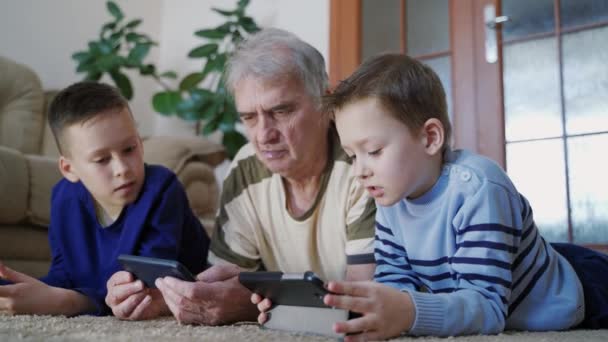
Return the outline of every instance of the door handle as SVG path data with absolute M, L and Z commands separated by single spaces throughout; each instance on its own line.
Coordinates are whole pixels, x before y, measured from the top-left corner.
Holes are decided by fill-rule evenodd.
M 502 16 L 496 17 L 496 12 L 494 4 L 488 4 L 484 6 L 484 14 L 483 12 L 485 27 L 484 29 L 485 33 L 485 55 L 487 63 L 496 63 L 498 58 L 497 36 L 496 29 L 501 25 L 506 22 L 512 20 L 507 16 Z

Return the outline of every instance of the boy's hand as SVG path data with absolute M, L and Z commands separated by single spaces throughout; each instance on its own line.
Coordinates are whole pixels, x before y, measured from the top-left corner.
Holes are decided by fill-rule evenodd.
M 0 263 L 0 277 L 13 283 L 13 284 L 0 287 L 0 312 L 12 314 L 60 314 L 71 315 L 87 309 L 92 305 L 88 298 L 74 291 L 53 287 L 25 274 L 18 272 L 7 267 Z
M 118 318 L 128 320 L 141 320 L 150 319 L 165 315 L 169 315 L 170 312 L 160 292 L 156 289 L 150 289 L 145 287 L 142 281 L 134 279 L 131 273 L 124 271 L 118 271 L 107 281 L 107 287 L 108 291 L 105 300 L 106 304 L 111 308 L 114 315 Z
M 374 340 L 381 340 L 397 336 L 411 329 L 415 318 L 415 310 L 414 305 L 409 294 L 379 283 L 367 281 L 365 282 L 332 282 L 328 283 L 328 289 L 336 294 L 329 294 L 324 297 L 325 304 L 330 306 L 348 310 L 362 314 L 362 317 L 334 324 L 334 331 L 338 333 L 356 334 L 345 337 L 345 341 Z
M 259 295 L 260 294 L 253 293 L 251 296 L 251 301 L 252 303 L 257 305 L 257 307 L 260 312 L 257 319 L 259 324 L 264 324 L 268 319 L 268 314 L 265 312 L 267 311 L 272 307 L 272 303 L 269 298 L 265 298 Z

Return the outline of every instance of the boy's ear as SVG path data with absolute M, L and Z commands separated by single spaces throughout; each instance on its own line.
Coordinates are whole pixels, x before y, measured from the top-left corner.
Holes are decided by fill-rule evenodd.
M 424 144 L 426 151 L 429 155 L 434 155 L 442 150 L 444 143 L 445 137 L 445 133 L 443 125 L 440 120 L 435 118 L 431 118 L 426 121 L 423 126 L 422 131 L 423 144 Z
M 71 182 L 75 183 L 79 181 L 79 178 L 72 168 L 72 164 L 70 160 L 62 155 L 62 156 L 59 157 L 58 163 L 59 169 L 63 176 Z

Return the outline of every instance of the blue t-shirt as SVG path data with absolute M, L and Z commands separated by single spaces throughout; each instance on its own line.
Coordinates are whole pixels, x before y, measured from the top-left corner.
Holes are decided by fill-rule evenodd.
M 63 178 L 53 187 L 51 207 L 51 222 L 49 228 L 49 238 L 52 254 L 52 262 L 49 272 L 41 280 L 51 286 L 75 290 L 89 297 L 96 305 L 98 311 L 90 313 L 100 315 L 111 313 L 105 302 L 107 280 L 115 273 L 122 269 L 116 258 L 121 254 L 129 254 L 177 260 L 182 263 L 195 275 L 205 268 L 209 244 L 209 240 L 202 226 L 192 211 L 182 185 L 171 171 L 163 167 L 146 165 L 145 170 L 145 180 L 138 198 L 135 202 L 125 207 L 115 222 L 105 228 L 101 226 L 96 215 L 94 200 L 82 183 L 73 183 Z
M 409 333 L 415 335 L 437 335 L 441 336 L 500 332 L 504 329 L 531 330 L 560 330 L 575 326 L 584 318 L 584 302 L 581 284 L 571 265 L 543 239 L 535 225 L 530 204 L 517 191 L 507 175 L 494 163 L 486 158 L 464 151 L 447 151 L 441 175 L 431 190 L 416 199 L 404 199 L 389 207 L 378 206 L 375 256 L 377 264 L 375 277 L 377 281 L 410 293 L 416 309 L 415 321 Z

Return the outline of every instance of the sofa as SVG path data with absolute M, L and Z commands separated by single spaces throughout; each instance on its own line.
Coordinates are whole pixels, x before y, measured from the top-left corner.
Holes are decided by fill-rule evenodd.
M 58 151 L 46 119 L 47 107 L 57 91 L 44 91 L 39 79 L 33 70 L 7 58 L 0 56 L 0 132 L 0 262 L 32 276 L 38 277 L 46 274 L 50 263 L 50 251 L 47 234 L 50 214 L 50 199 L 52 187 L 62 177 L 57 167 Z M 174 171 L 185 188 L 191 207 L 210 234 L 219 199 L 219 191 L 213 169 L 225 160 L 226 155 L 222 146 L 200 137 L 180 137 L 154 136 L 143 138 L 144 159 L 146 163 L 163 165 Z

